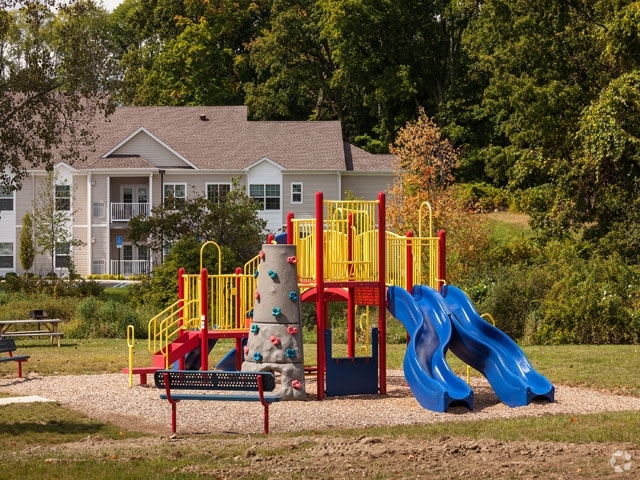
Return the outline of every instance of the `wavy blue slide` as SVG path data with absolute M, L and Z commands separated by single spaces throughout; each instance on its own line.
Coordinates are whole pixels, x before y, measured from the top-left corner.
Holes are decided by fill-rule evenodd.
M 402 322 L 410 335 L 410 339 L 404 359 L 404 368 L 405 378 L 415 397 L 422 407 L 436 412 L 445 412 L 453 405 L 465 405 L 469 410 L 473 410 L 473 392 L 469 386 L 451 370 L 445 358 L 452 331 L 452 324 L 444 308 L 422 297 L 420 290 L 414 290 L 414 296 L 401 287 L 390 287 L 387 292 L 387 305 L 391 314 Z
M 480 372 L 486 377 L 499 399 L 508 406 L 513 407 L 528 405 L 531 401 L 539 399 L 554 402 L 554 386 L 543 376 L 534 369 L 520 348 L 507 334 L 483 320 L 468 297 L 462 290 L 450 285 L 444 285 L 441 295 L 428 287 L 415 287 L 421 290 L 428 289 L 444 301 L 452 315 L 453 327 L 450 345 L 451 351 L 463 361 Z

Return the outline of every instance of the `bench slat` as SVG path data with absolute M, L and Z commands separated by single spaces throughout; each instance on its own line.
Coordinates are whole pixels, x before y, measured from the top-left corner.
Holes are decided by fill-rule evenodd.
M 172 392 L 171 397 L 175 400 L 197 400 L 210 401 L 208 400 L 217 401 L 255 401 L 260 402 L 261 400 L 259 396 L 247 395 L 237 394 L 239 395 L 226 394 L 222 395 L 200 394 L 173 394 Z M 264 400 L 270 403 L 280 401 L 281 397 L 277 395 L 264 395 Z M 160 394 L 160 398 L 166 400 L 168 399 L 166 394 Z
M 64 332 L 53 332 L 46 330 L 33 330 L 35 331 L 4 332 L 2 337 L 10 337 L 31 336 L 64 336 Z
M 25 361 L 27 360 L 31 357 L 27 355 L 24 355 L 20 356 L 0 357 L 0 362 L 17 361 Z

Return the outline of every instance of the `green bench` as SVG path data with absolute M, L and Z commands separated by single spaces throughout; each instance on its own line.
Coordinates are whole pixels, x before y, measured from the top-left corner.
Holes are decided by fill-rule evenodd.
M 160 395 L 160 398 L 168 400 L 172 408 L 172 433 L 176 433 L 176 404 L 183 400 L 226 401 L 253 401 L 262 403 L 264 411 L 264 433 L 269 434 L 269 404 L 282 400 L 280 396 L 272 393 L 276 386 L 275 376 L 270 372 L 216 371 L 170 370 L 160 370 L 154 373 L 155 384 L 157 388 L 164 389 L 165 393 Z M 228 392 L 226 393 L 176 393 L 175 390 L 208 391 Z
M 8 356 L 0 357 L 0 361 L 1 363 L 13 361 L 18 363 L 18 377 L 22 379 L 22 363 L 27 361 L 31 357 L 28 355 L 24 355 L 14 356 L 13 354 L 17 349 L 16 345 L 14 340 L 9 338 L 0 338 L 0 353 L 8 353 Z

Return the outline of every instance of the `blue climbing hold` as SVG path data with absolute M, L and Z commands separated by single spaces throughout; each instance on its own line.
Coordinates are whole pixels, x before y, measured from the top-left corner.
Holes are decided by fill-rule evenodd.
M 272 270 L 270 270 L 267 272 L 271 279 L 275 279 L 278 276 L 276 272 Z
M 251 327 L 251 333 L 257 334 L 258 333 L 260 328 L 259 327 L 257 324 L 252 324 Z
M 296 350 L 291 348 L 286 350 L 286 357 L 289 358 L 295 358 L 296 356 Z
M 259 275 L 259 271 L 257 268 L 254 272 L 254 278 L 257 278 Z
M 298 298 L 298 296 L 297 292 L 293 291 L 292 290 L 289 294 L 289 298 L 293 301 L 296 302 Z
M 281 308 L 277 307 L 273 307 L 272 310 L 272 315 L 275 317 L 277 317 L 281 315 Z
M 253 357 L 254 361 L 258 362 L 262 361 L 262 354 L 259 352 L 255 352 L 253 355 Z
M 253 310 L 251 310 L 247 313 L 247 317 L 249 318 L 253 318 Z

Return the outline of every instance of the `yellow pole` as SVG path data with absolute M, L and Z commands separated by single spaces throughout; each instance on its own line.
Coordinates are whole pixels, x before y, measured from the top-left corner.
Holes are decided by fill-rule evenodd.
M 217 248 L 218 252 L 218 275 L 221 275 L 221 262 L 222 258 L 221 249 L 219 245 L 216 242 L 212 241 L 206 241 L 202 246 L 200 252 L 200 271 L 202 271 L 203 267 L 203 254 L 204 248 L 208 245 L 213 245 Z
M 128 325 L 127 330 L 127 341 L 129 353 L 129 387 L 133 387 L 133 370 L 134 350 L 135 340 L 134 329 L 134 325 Z

